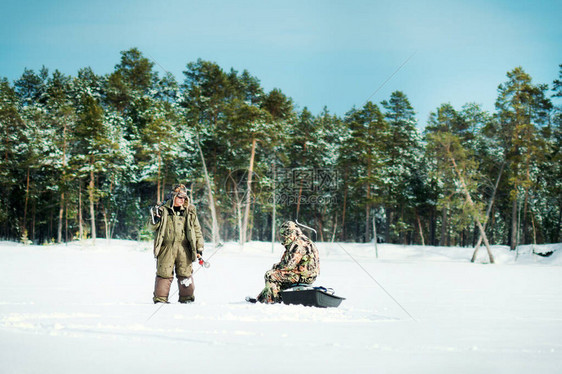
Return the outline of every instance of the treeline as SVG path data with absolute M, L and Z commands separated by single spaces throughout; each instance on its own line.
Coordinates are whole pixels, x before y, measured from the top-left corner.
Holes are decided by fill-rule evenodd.
M 560 242 L 562 215 L 562 109 L 553 104 L 553 98 L 562 96 L 562 71 L 551 87 L 536 83 L 519 67 L 507 73 L 507 80 L 499 86 L 495 113 L 490 113 L 473 103 L 456 109 L 443 103 L 429 117 L 422 134 L 418 129 L 414 111 L 405 93 L 397 91 L 379 104 L 368 102 L 361 108 L 353 108 L 342 118 L 326 110 L 316 116 L 306 108 L 300 109 L 279 88 L 266 93 L 258 80 L 247 71 L 224 70 L 215 63 L 201 60 L 187 64 L 182 83 L 170 74 L 158 74 L 155 64 L 134 48 L 124 52 L 112 73 L 102 76 L 85 67 L 74 77 L 44 68 L 37 72 L 26 69 L 15 82 L 0 80 L 0 238 L 38 243 L 61 242 L 90 237 L 145 239 L 152 235 L 147 229 L 149 207 L 166 199 L 168 190 L 179 181 L 189 187 L 208 241 L 240 240 L 270 240 L 281 220 L 293 219 L 315 228 L 321 241 L 382 241 L 390 243 L 473 246 L 482 239 L 491 244 L 507 244 Z

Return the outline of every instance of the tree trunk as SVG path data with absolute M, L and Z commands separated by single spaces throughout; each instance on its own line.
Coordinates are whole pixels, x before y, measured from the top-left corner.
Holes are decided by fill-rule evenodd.
M 506 163 L 504 162 L 503 162 L 500 168 L 500 170 L 498 174 L 492 195 L 489 202 L 486 213 L 486 221 L 484 225 L 484 228 L 486 228 L 487 224 L 489 218 L 495 201 L 495 197 L 504 168 Z M 482 236 L 480 235 L 477 243 L 472 257 L 471 262 L 473 262 L 476 260 L 477 254 L 478 251 L 482 241 Z
M 110 178 L 109 193 L 110 198 L 108 199 L 107 208 L 102 205 L 104 220 L 106 236 L 106 240 L 110 240 L 112 236 L 111 203 L 111 197 L 113 189 L 114 179 L 114 177 Z
M 408 240 L 409 232 L 405 227 L 403 229 L 401 226 L 401 232 L 400 237 L 401 235 L 401 241 L 403 245 L 407 245 L 409 244 Z M 404 213 L 404 209 L 403 204 L 400 208 L 400 216 L 401 222 L 405 222 Z
M 274 248 L 276 239 L 276 207 L 277 203 L 276 186 L 276 167 L 274 162 L 272 166 L 273 172 L 273 193 L 272 226 L 272 232 L 271 236 L 272 248 L 272 253 L 274 252 Z
M 64 199 L 65 199 L 64 193 L 63 191 L 60 195 L 59 216 L 58 226 L 57 235 L 57 243 L 61 244 L 62 240 L 62 230 L 63 226 L 64 210 L 65 203 Z
M 370 215 L 369 209 L 370 211 L 370 206 L 367 202 L 366 206 L 365 215 L 365 228 L 364 239 L 365 243 L 369 242 L 370 240 Z
M 232 180 L 234 192 L 235 201 L 234 202 L 234 207 L 233 207 L 236 213 L 237 225 L 238 225 L 239 241 L 241 237 L 242 227 L 242 216 L 241 207 L 242 205 L 238 190 L 238 186 L 235 180 L 232 178 L 232 174 L 229 174 L 229 178 Z M 239 242 L 240 245 L 244 244 L 241 242 Z
M 65 205 L 65 201 L 64 186 L 60 196 L 59 219 L 57 237 L 57 242 L 60 243 L 62 242 L 62 236 L 63 218 Z M 63 143 L 62 162 L 62 166 L 63 170 L 62 175 L 62 180 L 64 184 L 66 181 L 65 175 L 66 173 L 66 154 L 67 144 L 66 140 L 67 126 L 67 121 L 68 119 L 66 115 L 63 121 Z M 65 236 L 65 242 L 68 242 L 67 233 Z
M 106 210 L 102 204 L 102 209 L 101 207 L 104 224 L 104 226 L 106 237 L 106 239 L 109 240 L 110 238 L 110 230 L 109 223 Z
M 365 221 L 365 241 L 366 243 L 370 241 L 370 197 L 371 199 L 370 194 L 371 189 L 370 182 L 369 182 L 371 178 L 371 169 L 369 164 L 368 166 L 367 177 L 366 196 L 366 200 Z
M 512 218 L 511 233 L 510 248 L 511 250 L 515 250 L 518 244 L 517 242 L 518 224 L 518 214 L 517 216 L 518 206 L 517 198 L 516 195 L 513 199 L 512 208 Z
M 474 204 L 470 195 L 470 193 L 460 172 L 457 166 L 454 157 L 450 156 L 454 169 L 458 177 L 462 187 L 465 193 L 467 203 L 469 204 L 471 208 L 474 208 Z M 487 250 L 490 261 L 490 263 L 495 263 L 494 258 L 489 245 L 485 232 L 484 227 L 483 227 L 477 214 L 475 214 L 474 217 L 479 229 Z
M 525 188 L 524 197 L 523 211 L 522 230 L 521 229 L 522 234 L 521 243 L 524 244 L 528 244 L 527 237 L 527 233 L 528 227 L 527 229 L 528 224 L 527 221 L 528 201 L 528 190 L 529 189 Z
M 32 232 L 31 237 L 33 242 L 35 242 L 36 236 L 36 229 L 35 231 L 36 223 L 36 203 L 33 203 L 32 206 Z
M 93 158 L 91 161 L 90 180 L 88 189 L 89 191 L 89 204 L 90 208 L 91 230 L 91 236 L 95 245 L 96 235 L 95 210 L 94 203 L 95 176 Z
M 162 199 L 161 198 L 161 153 L 159 148 L 158 150 L 157 161 L 158 165 L 157 172 L 157 199 L 157 203 L 160 203 L 164 200 Z
M 80 239 L 81 241 L 84 237 L 83 219 L 82 212 L 82 183 L 80 180 L 79 187 L 79 198 L 78 215 L 79 233 Z
M 332 235 L 331 240 L 332 244 L 335 241 L 336 231 L 337 230 L 338 216 L 336 213 L 334 216 L 334 223 Z
M 239 199 L 238 195 L 236 195 L 236 199 L 237 199 L 236 203 L 237 217 L 238 228 L 239 234 L 239 244 L 242 245 L 245 243 L 241 242 L 243 227 L 243 223 L 241 207 L 242 204 Z
M 68 209 L 66 202 L 64 207 L 65 211 L 65 242 L 67 243 L 69 242 L 68 233 L 68 214 L 69 216 Z
M 299 189 L 297 201 L 296 214 L 296 219 L 297 221 L 299 216 L 301 203 L 302 193 L 302 186 L 300 186 Z
M 372 220 L 373 230 L 374 243 L 376 258 L 378 258 L 378 245 L 376 223 L 376 216 L 374 213 L 373 216 Z
M 390 233 L 393 217 L 393 209 L 386 205 L 385 210 L 385 214 L 386 218 L 385 223 L 385 243 L 390 243 L 391 241 Z
M 425 246 L 425 242 L 423 232 L 421 221 L 419 216 L 416 210 L 416 217 L 418 225 L 418 227 L 420 235 L 422 246 Z
M 495 207 L 494 207 L 491 213 L 489 220 L 488 219 L 484 228 L 488 230 L 488 234 L 487 232 L 489 243 L 492 245 L 496 245 L 494 233 L 495 223 L 495 216 L 494 218 Z M 478 238 L 480 239 L 479 231 L 478 229 L 477 235 L 478 233 Z M 476 235 L 476 230 L 479 228 L 475 227 L 475 233 Z
M 531 212 L 531 223 L 533 226 L 533 252 L 535 251 L 534 249 L 537 245 L 537 230 L 535 226 L 535 217 Z
M 561 198 L 558 202 L 558 225 L 556 225 L 554 233 L 554 239 L 553 237 L 552 243 L 558 243 L 560 240 L 560 233 L 562 230 L 562 200 Z
M 434 206 L 432 206 L 430 211 L 429 232 L 430 237 L 429 238 L 429 244 L 432 245 L 436 245 L 436 217 L 435 219 L 436 214 L 436 210 Z
M 487 251 L 490 261 L 491 264 L 495 263 L 494 258 L 489 245 L 484 229 L 478 218 L 476 218 L 476 222 L 482 234 L 483 238 L 483 240 L 487 249 Z
M 240 241 L 242 245 L 246 243 L 247 238 L 247 234 L 250 212 L 251 203 L 252 197 L 252 185 L 251 187 L 253 172 L 254 162 L 257 140 L 255 137 L 252 141 L 252 145 L 248 172 L 247 183 L 246 195 L 245 208 L 243 220 L 241 236 L 240 237 Z
M 341 236 L 341 241 L 345 241 L 346 236 L 345 233 L 345 221 L 347 202 L 347 185 L 344 191 L 344 196 L 342 212 L 342 216 L 341 233 L 340 238 Z
M 216 249 L 220 241 L 220 235 L 218 222 L 212 187 L 205 160 L 200 143 L 198 133 L 196 141 L 199 152 L 201 158 L 204 171 L 205 178 L 207 186 L 209 198 L 209 206 L 211 211 L 212 223 L 212 240 Z
M 447 207 L 443 207 L 442 216 L 442 220 L 441 235 L 439 243 L 439 246 L 446 246 L 447 244 L 447 223 L 448 211 Z
M 166 197 L 166 186 L 167 178 L 168 174 L 167 169 L 164 169 L 165 172 L 163 173 L 161 181 L 161 195 L 159 199 L 159 201 L 165 201 Z M 193 201 L 192 197 L 191 199 L 190 197 L 190 201 Z
M 251 214 L 250 217 L 248 225 L 247 234 L 247 242 L 249 242 L 253 240 L 253 236 L 254 230 L 253 231 L 255 215 Z M 255 211 L 255 199 L 251 199 L 251 206 L 250 211 L 253 212 Z
M 323 227 L 322 221 L 323 222 L 322 218 L 322 214 L 319 215 L 317 215 L 318 231 L 320 235 L 320 241 L 323 242 L 324 242 Z
M 23 231 L 27 231 L 27 211 L 29 196 L 30 176 L 30 169 L 28 166 L 27 171 L 26 185 L 25 204 L 24 208 L 23 227 Z

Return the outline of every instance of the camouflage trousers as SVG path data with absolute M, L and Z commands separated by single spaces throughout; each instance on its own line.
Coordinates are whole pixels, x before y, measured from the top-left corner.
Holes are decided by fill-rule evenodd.
M 273 269 L 266 272 L 264 277 L 265 281 L 265 287 L 257 297 L 257 301 L 264 303 L 277 303 L 281 302 L 280 292 L 297 283 L 303 283 L 310 284 L 314 282 L 315 278 L 309 277 L 303 277 L 301 273 L 281 270 Z

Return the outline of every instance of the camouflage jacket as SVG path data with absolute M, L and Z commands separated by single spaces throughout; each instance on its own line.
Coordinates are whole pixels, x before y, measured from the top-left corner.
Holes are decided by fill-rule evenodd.
M 303 235 L 299 235 L 293 242 L 285 246 L 285 250 L 279 263 L 275 264 L 272 269 L 296 273 L 303 278 L 315 278 L 320 274 L 319 257 L 319 253 L 314 243 L 307 237 Z

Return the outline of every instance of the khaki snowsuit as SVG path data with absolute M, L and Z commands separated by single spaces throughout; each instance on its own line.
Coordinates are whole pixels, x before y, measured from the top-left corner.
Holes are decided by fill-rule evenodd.
M 266 272 L 264 277 L 265 281 L 265 286 L 257 298 L 258 301 L 264 303 L 276 303 L 281 301 L 280 291 L 288 288 L 292 285 L 297 283 L 312 284 L 316 279 L 320 271 L 318 250 L 312 241 L 302 233 L 302 231 L 292 222 L 288 222 L 283 224 L 281 233 L 282 237 L 292 237 L 288 239 L 283 239 L 285 250 L 279 263 L 273 265 L 272 269 Z
M 203 238 L 195 207 L 186 198 L 184 206 L 173 208 L 173 197 L 161 209 L 161 220 L 155 224 L 151 223 L 152 229 L 156 231 L 154 241 L 154 255 L 157 260 L 157 267 L 153 302 L 168 302 L 168 297 L 175 270 L 179 291 L 179 302 L 188 302 L 194 300 L 194 287 L 192 273 L 192 262 L 196 261 L 198 252 L 202 252 L 204 245 Z M 191 281 L 184 282 L 187 278 Z

